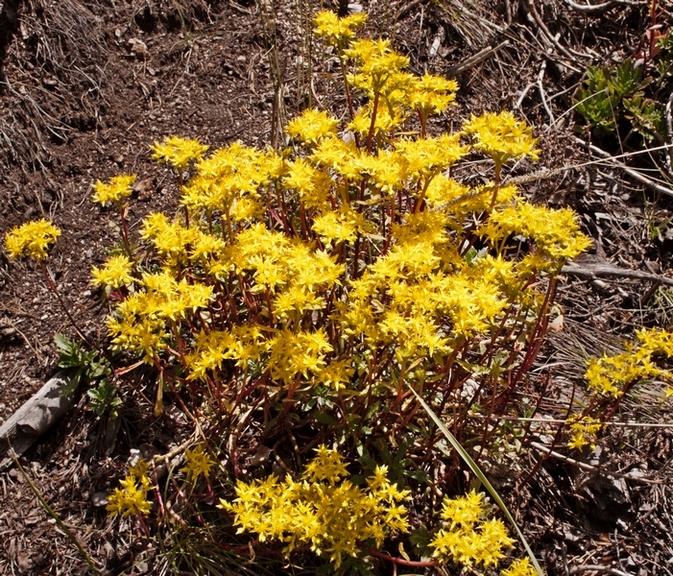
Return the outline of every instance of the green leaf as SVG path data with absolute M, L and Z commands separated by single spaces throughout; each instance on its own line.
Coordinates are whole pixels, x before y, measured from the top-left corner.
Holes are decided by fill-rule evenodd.
M 407 477 L 422 483 L 429 482 L 430 478 L 429 474 L 423 471 L 419 470 L 402 470 L 402 474 Z
M 68 396 L 74 393 L 78 388 L 82 378 L 83 369 L 84 368 L 80 366 L 77 371 L 74 375 L 70 377 L 69 382 L 58 391 L 61 396 Z
M 316 420 L 321 423 L 332 426 L 336 426 L 340 423 L 331 416 L 323 412 L 317 412 L 315 415 Z

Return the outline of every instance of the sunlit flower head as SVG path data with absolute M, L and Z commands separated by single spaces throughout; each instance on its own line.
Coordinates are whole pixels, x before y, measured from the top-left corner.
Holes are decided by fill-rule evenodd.
M 11 258 L 17 258 L 31 257 L 39 261 L 46 258 L 49 245 L 55 241 L 61 234 L 60 230 L 50 222 L 43 219 L 29 222 L 14 228 L 5 235 L 5 247 L 8 254 Z
M 509 568 L 501 572 L 501 576 L 537 576 L 537 571 L 528 558 L 523 558 L 525 559 L 515 560 Z
M 136 174 L 126 175 L 123 174 L 112 177 L 108 183 L 97 181 L 93 186 L 95 191 L 92 198 L 96 202 L 103 204 L 107 202 L 118 202 L 132 194 L 132 186 L 136 179 Z
M 539 150 L 535 148 L 536 140 L 532 135 L 532 129 L 524 122 L 518 120 L 509 110 L 498 113 L 486 113 L 478 117 L 473 115 L 467 123 L 463 126 L 463 130 L 474 137 L 474 148 L 491 155 L 496 163 L 502 164 L 511 159 L 519 159 L 527 156 L 532 160 L 537 160 L 539 156 Z
M 150 511 L 150 503 L 147 498 L 148 488 L 142 481 L 133 475 L 129 475 L 125 479 L 120 481 L 121 488 L 115 488 L 112 493 L 108 497 L 108 503 L 105 509 L 112 515 L 120 515 L 124 517 L 135 515 L 148 515 Z
M 155 142 L 151 148 L 153 153 L 152 156 L 154 160 L 161 162 L 165 162 L 170 164 L 179 171 L 185 170 L 191 161 L 199 161 L 210 146 L 202 144 L 198 139 L 187 139 L 177 136 L 170 136 L 161 143 Z
M 290 121 L 286 127 L 286 132 L 292 137 L 306 143 L 313 143 L 324 137 L 336 134 L 339 121 L 325 112 L 313 109 L 307 109 L 300 116 Z
M 109 258 L 100 269 L 95 267 L 92 270 L 92 284 L 99 286 L 109 286 L 114 289 L 124 286 L 133 282 L 133 263 L 124 255 L 117 255 Z
M 334 46 L 342 47 L 348 43 L 355 35 L 355 29 L 361 26 L 367 21 L 367 14 L 353 14 L 340 19 L 336 13 L 329 11 L 322 11 L 317 14 L 314 20 L 315 26 L 314 33 L 318 36 L 324 38 L 325 42 Z
M 180 471 L 187 474 L 190 480 L 194 480 L 201 475 L 207 477 L 210 471 L 216 463 L 214 459 L 206 452 L 204 450 L 203 445 L 199 444 L 185 451 L 185 456 L 186 464 Z

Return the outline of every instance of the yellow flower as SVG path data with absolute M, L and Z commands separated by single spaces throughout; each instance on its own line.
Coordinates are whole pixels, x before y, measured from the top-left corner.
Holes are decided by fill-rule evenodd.
M 323 37 L 328 44 L 335 46 L 342 47 L 348 43 L 354 36 L 355 30 L 366 22 L 367 18 L 367 14 L 354 14 L 340 19 L 338 15 L 330 11 L 321 11 L 316 16 L 314 20 L 315 25 L 314 32 L 316 36 Z
M 450 529 L 459 526 L 466 528 L 473 528 L 481 519 L 485 512 L 485 506 L 484 497 L 482 493 L 473 490 L 465 496 L 461 496 L 451 499 L 445 498 L 443 502 L 441 516 L 444 521 L 448 523 Z
M 131 187 L 136 179 L 136 174 L 130 175 L 118 175 L 111 178 L 108 184 L 98 181 L 94 185 L 95 194 L 92 197 L 94 201 L 104 205 L 107 202 L 119 202 L 123 199 L 131 195 L 133 191 Z
M 328 243 L 354 242 L 358 234 L 370 228 L 363 214 L 357 212 L 344 206 L 339 212 L 327 211 L 322 215 L 315 218 L 312 228 L 319 235 Z
M 501 572 L 501 576 L 537 576 L 537 571 L 531 563 L 528 557 L 520 560 L 516 560 L 511 564 L 509 568 Z
M 147 499 L 148 488 L 144 483 L 134 476 L 130 475 L 120 481 L 121 488 L 115 488 L 110 496 L 108 496 L 108 503 L 105 509 L 112 515 L 119 515 L 126 517 L 133 515 L 148 515 L 150 511 L 150 503 Z
M 576 416 L 568 419 L 567 423 L 570 425 L 571 437 L 567 444 L 569 448 L 582 451 L 584 447 L 589 446 L 593 451 L 598 433 L 603 427 L 600 421 L 588 416 Z
M 536 141 L 532 136 L 532 129 L 524 122 L 518 121 L 510 111 L 504 111 L 500 113 L 486 113 L 478 117 L 472 115 L 469 121 L 462 128 L 468 134 L 473 135 L 475 139 L 474 148 L 490 155 L 497 164 L 503 164 L 511 159 L 517 159 L 527 156 L 536 161 L 539 156 L 539 152 L 535 147 Z
M 305 143 L 314 143 L 324 137 L 336 134 L 339 121 L 325 112 L 314 109 L 307 109 L 299 116 L 287 123 L 286 130 L 287 134 Z
M 211 469 L 216 463 L 209 454 L 204 451 L 203 445 L 199 444 L 193 448 L 187 449 L 185 453 L 186 465 L 180 470 L 187 474 L 190 480 L 195 480 L 201 475 L 207 477 Z
M 348 76 L 348 82 L 355 87 L 360 88 L 371 97 L 377 94 L 388 94 L 398 88 L 399 75 L 400 71 L 409 65 L 409 58 L 390 49 L 390 41 L 381 39 L 376 40 L 363 39 L 352 42 L 351 47 L 343 51 L 346 55 L 356 61 L 359 71 Z M 386 86 L 390 81 L 391 85 Z
M 482 494 L 473 491 L 467 495 L 451 499 L 445 498 L 443 505 L 442 517 L 445 522 L 445 528 L 439 530 L 429 545 L 435 549 L 433 556 L 437 558 L 442 562 L 454 561 L 468 566 L 481 565 L 485 568 L 496 564 L 504 557 L 503 548 L 512 546 L 514 542 L 509 536 L 505 527 L 501 520 L 497 519 L 482 520 L 486 513 L 486 508 Z
M 209 149 L 209 146 L 203 144 L 197 139 L 186 139 L 176 136 L 170 136 L 161 143 L 155 142 L 151 149 L 153 159 L 157 161 L 169 163 L 179 171 L 185 170 L 191 161 L 200 160 L 205 152 Z
M 91 282 L 93 285 L 104 286 L 109 286 L 114 289 L 130 284 L 135 280 L 132 275 L 133 269 L 133 264 L 127 256 L 123 255 L 111 256 L 100 269 L 95 267 L 91 270 L 93 278 Z
M 347 472 L 342 458 L 336 451 L 320 446 L 314 460 L 308 464 L 299 481 L 295 482 L 289 475 L 282 481 L 273 475 L 264 480 L 255 480 L 249 484 L 239 481 L 235 487 L 236 497 L 232 503 L 220 499 L 220 507 L 234 514 L 234 524 L 239 526 L 238 532 L 254 532 L 262 542 L 268 539 L 282 540 L 286 545 L 285 551 L 289 552 L 302 544 L 308 544 L 317 555 L 327 557 L 337 569 L 346 556 L 357 557 L 359 553 L 358 543 L 371 540 L 380 548 L 386 536 L 393 531 L 408 532 L 407 509 L 400 503 L 409 498 L 409 491 L 399 489 L 388 480 L 386 467 L 377 467 L 372 477 L 368 478 L 366 487 L 358 487 L 346 478 Z
M 39 261 L 46 258 L 49 245 L 55 241 L 61 234 L 60 230 L 50 222 L 43 219 L 29 222 L 14 228 L 5 235 L 5 247 L 9 257 L 18 259 L 25 257 L 31 257 Z
M 409 105 L 413 108 L 419 108 L 426 116 L 431 113 L 439 114 L 455 103 L 455 94 L 458 88 L 458 83 L 454 80 L 449 80 L 443 77 L 431 75 L 426 73 L 416 83 L 409 96 Z

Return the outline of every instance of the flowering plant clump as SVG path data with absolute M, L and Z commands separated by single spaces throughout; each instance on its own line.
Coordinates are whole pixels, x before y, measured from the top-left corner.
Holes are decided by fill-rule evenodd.
M 514 393 L 532 365 L 545 334 L 561 267 L 590 246 L 572 211 L 534 206 L 502 173 L 509 161 L 537 159 L 538 153 L 531 128 L 510 113 L 475 115 L 456 133 L 432 133 L 430 119 L 455 104 L 457 82 L 429 74 L 419 77 L 407 71 L 409 61 L 385 40 L 355 39 L 355 30 L 366 18 L 322 13 L 316 17 L 316 34 L 332 47 L 342 67 L 348 111 L 345 120 L 326 110 L 308 109 L 287 124 L 288 145 L 284 150 L 256 149 L 237 142 L 211 150 L 197 140 L 173 136 L 153 146 L 153 159 L 168 163 L 177 171 L 181 209 L 175 218 L 159 212 L 144 217 L 136 240 L 130 237 L 123 205 L 134 177 L 124 176 L 96 186 L 95 201 L 118 201 L 126 254 L 113 256 L 92 271 L 94 283 L 113 296 L 107 324 L 112 348 L 134 364 L 154 366 L 157 376 L 155 412 L 161 414 L 166 391 L 193 419 L 208 420 L 214 446 L 226 437 L 229 464 L 223 465 L 236 477 L 235 498 L 219 499 L 241 533 L 254 532 L 259 542 L 283 541 L 287 553 L 305 546 L 338 569 L 346 560 L 378 553 L 386 538 L 400 536 L 410 528 L 406 503 L 414 487 L 424 499 L 423 479 L 438 475 L 437 432 L 412 398 L 415 391 L 442 417 L 451 412 L 454 431 L 464 438 L 473 433 L 470 411 L 483 411 L 487 427 L 476 431 L 483 439 L 491 416 L 512 409 Z M 499 520 L 486 520 L 482 497 L 472 493 L 463 500 L 446 500 L 429 565 L 448 561 L 487 568 L 498 563 L 512 542 Z M 323 446 L 296 481 L 290 476 L 243 481 L 236 439 L 259 415 L 262 438 L 282 445 L 288 437 L 298 466 L 315 437 L 366 457 L 388 454 L 388 463 L 349 479 L 342 455 Z M 197 493 L 197 478 L 204 476 L 211 497 L 215 488 L 227 491 L 227 480 L 215 466 L 218 450 L 204 445 L 187 451 L 184 471 Z M 455 177 L 467 156 L 490 156 L 494 167 L 492 181 L 471 187 Z M 113 511 L 145 512 L 142 478 L 129 477 L 112 501 Z M 466 382 L 474 383 L 468 398 L 463 396 Z
M 620 402 L 637 384 L 657 379 L 668 386 L 662 391 L 665 398 L 673 397 L 673 374 L 668 368 L 662 367 L 662 361 L 673 359 L 673 333 L 660 329 L 643 328 L 635 332 L 635 342 L 624 342 L 625 352 L 588 359 L 585 377 L 588 388 L 594 397 L 583 413 L 574 416 L 568 420 L 570 435 L 567 446 L 578 451 L 587 447 L 594 449 L 600 431 L 606 427 L 606 422 L 616 411 Z M 598 418 L 591 416 L 593 412 Z
M 232 503 L 220 500 L 221 507 L 234 515 L 234 524 L 240 527 L 239 532 L 248 531 L 257 533 L 260 541 L 277 538 L 286 544 L 285 552 L 290 552 L 300 545 L 308 545 L 317 554 L 328 558 L 339 569 L 345 555 L 356 557 L 360 552 L 358 543 L 372 541 L 377 548 L 381 546 L 387 534 L 399 531 L 408 532 L 407 511 L 402 502 L 409 498 L 409 491 L 399 489 L 388 480 L 386 466 L 377 466 L 373 475 L 366 479 L 366 487 L 360 488 L 345 478 L 348 474 L 340 453 L 321 445 L 316 456 L 307 466 L 297 482 L 288 476 L 282 481 L 273 475 L 264 480 L 259 480 L 248 483 L 239 481 L 236 486 L 236 497 Z

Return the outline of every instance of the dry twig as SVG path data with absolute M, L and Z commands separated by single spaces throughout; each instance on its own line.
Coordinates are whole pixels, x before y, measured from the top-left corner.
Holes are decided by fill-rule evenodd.
M 612 266 L 608 264 L 567 264 L 562 268 L 561 273 L 580 277 L 588 278 L 593 280 L 599 277 L 617 277 L 635 279 L 639 280 L 652 281 L 669 286 L 673 286 L 673 278 L 641 271 L 620 268 Z
M 620 169 L 637 181 L 656 191 L 669 196 L 673 196 L 673 190 L 666 186 L 661 185 L 652 179 L 646 176 L 634 169 L 619 161 L 608 153 L 597 147 L 577 137 L 573 137 L 576 142 L 587 148 L 592 152 L 608 161 L 611 164 Z
M 466 59 L 457 65 L 451 68 L 447 72 L 447 76 L 454 76 L 472 68 L 490 57 L 509 44 L 509 40 L 506 40 L 494 47 L 488 46 L 483 49 L 474 55 Z
M 654 484 L 662 484 L 668 482 L 661 480 L 653 480 L 648 478 L 630 475 L 607 470 L 587 463 L 576 460 L 553 450 L 542 444 L 534 441 L 529 443 L 530 446 L 543 453 L 547 457 L 551 457 L 573 465 L 583 470 L 616 478 L 624 479 L 639 483 L 651 485 Z

